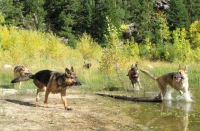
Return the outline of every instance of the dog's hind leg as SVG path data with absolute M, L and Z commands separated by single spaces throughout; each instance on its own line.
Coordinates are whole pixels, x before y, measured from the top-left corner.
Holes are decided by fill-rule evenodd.
M 167 89 L 167 85 L 165 84 L 160 84 L 163 83 L 158 81 L 158 85 L 161 91 L 163 98 L 165 96 Z
M 37 88 L 36 98 L 36 101 L 39 101 L 39 92 L 45 92 L 46 91 L 46 87 L 36 79 L 34 79 L 33 83 L 34 83 L 36 87 L 37 85 L 38 90 Z
M 44 88 L 39 88 L 37 89 L 36 100 L 38 103 L 39 99 L 39 92 L 45 92 L 46 91 L 46 87 L 42 87 Z

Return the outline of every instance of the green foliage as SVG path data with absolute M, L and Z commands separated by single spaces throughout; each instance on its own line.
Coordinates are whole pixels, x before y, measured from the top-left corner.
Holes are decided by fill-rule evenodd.
M 37 1 L 29 0 L 1 0 L 0 5 L 0 10 L 5 19 L 3 24 L 16 26 L 32 30 L 39 29 L 37 30 L 52 32 L 60 37 L 64 37 L 70 41 L 66 44 L 76 49 L 77 41 L 85 31 L 99 44 L 103 47 L 105 47 L 106 40 L 105 35 L 108 35 L 107 28 L 108 28 L 107 24 L 106 15 L 110 18 L 111 23 L 118 29 L 122 23 L 136 23 L 136 29 L 132 33 L 133 38 L 134 36 L 134 41 L 140 44 L 145 38 L 149 38 L 152 43 L 156 44 L 158 43 L 157 38 L 159 23 L 159 19 L 155 17 L 155 14 L 163 11 L 154 10 L 155 2 L 156 1 L 148 0 L 143 1 L 139 0 L 131 0 L 127 1 L 119 0 L 66 0 L 62 0 L 58 1 L 54 0 L 35 0 Z M 179 28 L 184 28 L 188 29 L 190 22 L 192 22 L 199 19 L 200 9 L 198 8 L 200 4 L 197 0 L 171 0 L 170 9 L 165 13 L 167 16 L 168 25 L 171 31 L 175 30 L 177 26 Z M 35 20 L 33 16 L 36 16 L 37 22 Z
M 173 46 L 171 48 L 170 56 L 172 61 L 176 61 L 177 63 L 177 61 L 186 62 L 192 61 L 194 60 L 193 55 L 193 51 L 191 49 L 189 41 L 186 38 L 186 31 L 185 29 L 181 29 L 177 28 L 174 32 L 173 30 L 173 41 L 174 39 Z
M 28 57 L 38 60 L 52 59 L 57 60 L 63 58 L 64 48 L 70 52 L 70 48 L 64 46 L 70 46 L 79 53 L 77 57 L 85 59 L 101 59 L 102 51 L 98 45 L 105 48 L 102 59 L 104 66 L 109 70 L 121 69 L 128 59 L 139 57 L 151 60 L 172 61 L 186 61 L 193 60 L 197 61 L 200 59 L 198 53 L 194 53 L 195 51 L 199 51 L 200 45 L 199 24 L 199 4 L 198 0 L 170 0 L 170 9 L 165 12 L 154 10 L 155 1 L 149 0 L 144 1 L 138 0 L 131 0 L 127 1 L 117 0 L 100 0 L 62 0 L 58 1 L 54 0 L 39 0 L 35 1 L 29 0 L 24 1 L 2 0 L 0 4 L 0 23 L 7 26 L 1 28 L 2 30 L 0 38 L 1 49 L 3 54 L 0 58 L 6 60 L 4 61 L 20 62 L 24 63 Z M 119 29 L 121 24 L 121 29 L 123 31 L 127 30 L 128 25 L 122 25 L 124 23 L 128 23 L 136 23 L 136 28 L 131 32 L 133 37 L 132 41 L 121 42 L 122 35 Z M 68 39 L 68 43 L 61 48 L 57 38 L 56 38 L 51 34 L 46 34 L 40 31 L 45 31 L 52 32 L 58 36 Z M 24 28 L 32 30 L 38 29 L 39 32 L 21 30 L 20 32 L 14 28 Z M 37 16 L 37 22 L 34 22 L 33 15 Z M 190 31 L 187 30 L 190 22 L 194 22 L 190 26 Z M 183 29 L 184 27 L 186 36 L 183 35 Z M 30 50 L 23 50 L 25 46 Z M 181 53 L 181 51 L 186 51 L 187 53 Z M 184 55 L 188 57 L 184 60 Z M 175 30 L 178 27 L 180 31 Z
M 45 18 L 46 12 L 43 7 L 45 0 L 27 0 L 21 3 L 23 3 L 22 15 L 23 23 L 24 27 L 31 29 L 36 29 L 42 31 L 46 31 L 46 25 L 44 24 L 45 22 Z
M 159 25 L 159 27 L 157 29 L 155 37 L 156 35 L 156 44 L 153 44 L 152 48 L 152 52 L 151 59 L 156 60 L 163 60 L 168 61 L 170 52 L 169 54 L 170 49 L 169 49 L 171 45 L 170 43 L 171 37 L 171 33 L 168 26 L 167 25 L 166 17 L 165 14 L 161 13 L 157 13 L 159 14 L 156 14 L 157 22 Z
M 190 26 L 189 32 L 190 31 L 191 45 L 192 48 L 195 49 L 198 47 L 200 47 L 200 21 L 198 20 L 196 21 L 194 21 Z
M 184 28 L 188 29 L 189 27 L 189 19 L 188 12 L 184 4 L 183 5 L 183 0 L 171 0 L 170 3 L 170 7 L 168 11 L 167 9 L 167 20 L 169 24 L 171 30 L 175 30 L 177 28 Z
M 81 55 L 82 54 L 84 60 L 88 60 L 89 58 L 89 60 L 93 59 L 97 59 L 97 60 L 101 58 L 102 54 L 102 49 L 99 44 L 95 42 L 87 33 L 83 33 L 83 34 L 79 41 L 77 45 L 77 50 L 80 51 Z
M 199 7 L 200 5 L 199 0 L 183 0 L 183 4 L 184 3 L 187 10 L 188 10 L 188 14 L 190 21 L 190 23 L 195 22 L 193 21 L 199 20 L 200 12 L 200 8 Z
M 138 43 L 136 43 L 133 41 L 129 42 L 129 41 L 125 43 L 125 47 L 124 47 L 126 51 L 127 49 L 127 54 L 125 51 L 124 53 L 128 56 L 135 58 L 138 57 L 140 52 L 139 49 Z
M 140 56 L 145 59 L 150 59 L 151 57 L 151 47 L 152 45 L 149 38 L 146 38 L 143 42 L 143 43 L 139 45 L 140 52 Z
M 170 32 L 169 28 L 167 24 L 168 24 L 166 18 L 165 14 L 160 13 L 162 14 L 158 15 L 158 20 L 157 18 L 159 25 L 159 27 L 158 32 L 160 36 L 159 37 L 160 43 L 163 43 L 165 41 L 169 41 L 171 33 Z
M 81 54 L 77 52 L 75 54 L 74 50 L 61 43 L 59 39 L 52 34 L 50 34 L 39 32 L 30 31 L 22 30 L 18 30 L 13 27 L 0 26 L 0 30 L 2 30 L 0 33 L 0 60 L 2 63 L 19 64 L 17 63 L 25 64 L 30 63 L 28 64 L 35 63 L 45 63 L 49 60 L 61 61 L 66 59 L 70 59 L 73 57 L 78 58 L 82 58 Z
M 0 12 L 0 24 L 4 22 L 5 20 L 3 14 L 2 16 L 2 12 Z
M 108 29 L 109 35 L 104 37 L 108 38 L 107 39 L 107 47 L 104 49 L 103 54 L 101 59 L 101 63 L 100 68 L 102 71 L 113 73 L 122 68 L 126 65 L 126 59 L 123 57 L 124 53 L 123 55 L 124 49 L 123 51 L 124 44 L 121 42 L 120 41 L 119 36 L 120 34 L 117 28 L 113 25 L 112 24 L 108 18 L 107 17 L 108 23 Z

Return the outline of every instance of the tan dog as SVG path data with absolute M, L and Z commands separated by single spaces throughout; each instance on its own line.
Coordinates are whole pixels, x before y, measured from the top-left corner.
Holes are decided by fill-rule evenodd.
M 22 76 L 31 75 L 32 74 L 27 67 L 23 66 L 16 66 L 14 69 L 14 78 L 17 78 Z M 21 81 L 19 81 L 19 86 L 17 87 L 21 88 Z M 13 82 L 13 86 L 14 88 L 14 84 Z
M 149 76 L 153 79 L 156 80 L 161 91 L 163 97 L 165 96 L 167 89 L 167 85 L 169 85 L 176 90 L 177 90 L 182 96 L 183 92 L 188 93 L 188 85 L 189 87 L 188 80 L 188 75 L 187 73 L 188 71 L 186 66 L 185 69 L 182 69 L 179 65 L 179 70 L 177 72 L 173 72 L 165 74 L 159 77 L 155 77 L 154 75 L 149 72 L 145 70 L 143 70 L 141 69 L 142 72 Z
M 136 82 L 138 85 L 140 90 L 141 87 L 142 89 L 141 83 L 140 85 L 139 74 L 138 66 L 136 63 L 134 67 L 132 64 L 130 71 L 129 69 L 128 74 L 127 76 L 129 76 L 129 78 L 131 81 L 130 85 L 128 86 L 132 85 L 134 89 L 135 87 L 136 89 Z
M 61 94 L 61 98 L 63 102 L 65 109 L 70 110 L 72 109 L 68 107 L 66 100 L 66 90 L 68 86 L 77 86 L 81 85 L 81 83 L 78 79 L 74 71 L 73 67 L 72 66 L 70 71 L 68 68 L 66 68 L 64 73 L 57 72 L 49 70 L 42 70 L 38 72 L 34 75 L 24 76 L 17 78 L 11 81 L 11 83 L 15 83 L 21 81 L 30 80 L 28 79 L 33 79 L 33 83 L 38 87 L 37 92 L 36 101 L 40 100 L 39 99 L 39 92 L 45 92 L 45 98 L 44 103 L 47 108 L 47 102 L 50 91 L 51 92 L 55 94 L 55 93 L 59 93 Z

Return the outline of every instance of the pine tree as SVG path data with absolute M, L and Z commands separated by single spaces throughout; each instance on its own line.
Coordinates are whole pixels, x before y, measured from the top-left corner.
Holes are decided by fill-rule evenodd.
M 16 1 L 10 0 L 2 0 L 0 3 L 0 10 L 4 16 L 5 17 L 5 21 L 4 24 L 10 25 L 19 26 L 23 25 L 23 20 L 22 13 L 23 3 L 18 1 L 14 2 Z
M 24 26 L 28 27 L 31 26 L 31 28 L 35 28 L 41 30 L 46 30 L 46 29 L 44 22 L 45 22 L 44 20 L 46 13 L 43 8 L 44 0 L 27 0 L 22 4 L 24 4 L 23 7 L 23 11 L 22 16 L 23 14 L 23 20 L 24 20 L 23 22 Z
M 171 30 L 175 30 L 177 28 L 184 28 L 188 29 L 189 27 L 189 19 L 187 9 L 186 10 L 184 3 L 183 5 L 183 0 L 171 0 L 170 3 L 170 7 L 167 11 L 167 20 L 169 24 L 169 26 Z
M 61 1 L 53 0 L 46 0 L 44 7 L 47 12 L 46 19 L 47 26 L 49 31 L 52 31 L 61 37 L 63 37 L 66 39 L 68 39 L 68 44 L 73 47 L 76 47 L 76 36 L 78 31 L 76 31 L 73 29 L 77 27 L 75 25 L 76 23 L 77 13 L 80 8 L 80 4 L 79 0 L 59 0 Z
M 196 20 L 199 20 L 200 18 L 200 5 L 199 0 L 183 0 L 186 8 L 187 8 L 190 21 L 190 24 Z
M 134 22 L 136 25 L 136 29 L 132 32 L 135 42 L 141 43 L 144 39 L 148 37 L 149 38 L 152 40 L 153 39 L 153 35 L 155 31 L 156 27 L 156 24 L 153 18 L 154 14 L 154 2 L 151 1 L 153 0 L 147 0 L 143 1 L 139 0 L 130 0 L 128 1 L 124 1 L 122 6 L 125 11 L 125 14 L 124 23 L 128 24 Z

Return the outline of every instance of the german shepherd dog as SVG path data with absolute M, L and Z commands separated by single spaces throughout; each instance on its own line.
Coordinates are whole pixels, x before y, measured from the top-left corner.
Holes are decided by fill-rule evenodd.
M 73 67 L 72 66 L 70 71 L 67 67 L 65 70 L 65 73 L 61 73 L 49 70 L 42 70 L 38 72 L 34 75 L 24 76 L 17 78 L 11 81 L 11 83 L 15 83 L 19 81 L 25 81 L 23 80 L 33 79 L 33 83 L 37 86 L 38 89 L 37 90 L 36 101 L 40 100 L 39 99 L 39 92 L 45 92 L 45 98 L 44 103 L 46 107 L 48 107 L 47 104 L 48 97 L 50 92 L 55 94 L 56 93 L 61 93 L 61 98 L 63 102 L 64 106 L 65 109 L 70 110 L 72 109 L 69 107 L 68 107 L 66 99 L 66 92 L 67 86 L 71 86 L 75 85 L 76 86 L 80 86 L 81 84 L 81 83 L 78 79 L 74 71 Z
M 90 69 L 92 65 L 91 63 L 86 63 L 84 62 L 83 68 L 88 69 Z
M 32 74 L 27 67 L 23 66 L 16 66 L 14 69 L 14 79 L 22 76 L 28 76 Z M 17 87 L 21 88 L 21 81 L 19 81 L 19 86 Z M 14 84 L 13 82 L 13 86 L 14 88 Z
M 132 64 L 130 71 L 129 69 L 128 73 L 127 77 L 128 75 L 131 82 L 130 85 L 132 84 L 133 88 L 137 87 L 136 86 L 136 82 L 138 84 L 139 88 L 142 88 L 139 78 L 139 73 L 138 66 L 136 63 L 134 67 Z
M 188 93 L 188 85 L 189 87 L 188 78 L 188 70 L 186 66 L 185 69 L 182 69 L 179 65 L 179 70 L 177 72 L 173 72 L 165 74 L 159 77 L 155 77 L 154 75 L 149 72 L 145 70 L 140 69 L 143 73 L 149 76 L 153 79 L 156 80 L 161 91 L 161 95 L 164 97 L 167 91 L 167 85 L 169 85 L 176 90 L 177 90 L 182 96 L 183 92 Z

